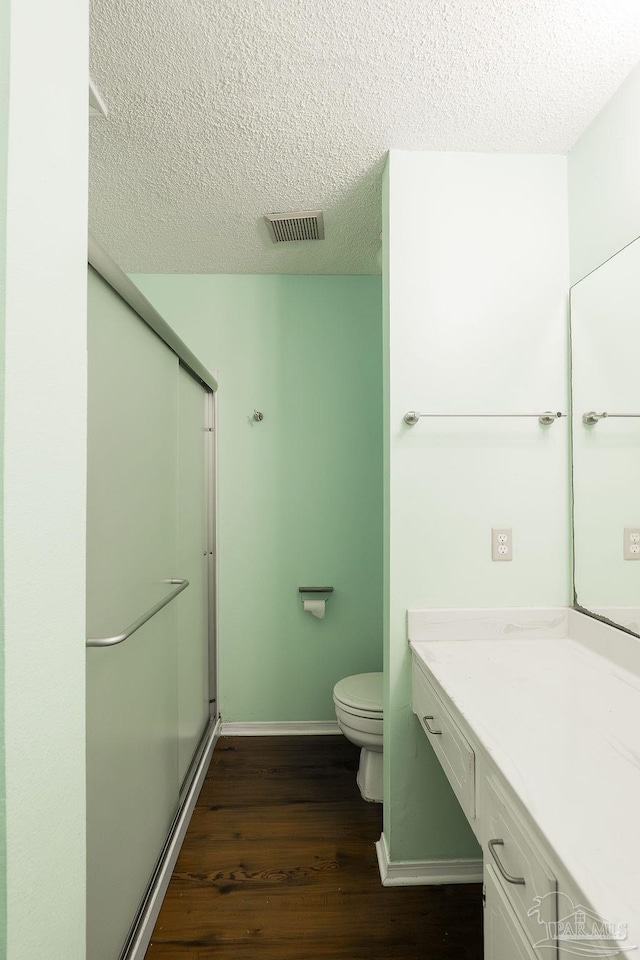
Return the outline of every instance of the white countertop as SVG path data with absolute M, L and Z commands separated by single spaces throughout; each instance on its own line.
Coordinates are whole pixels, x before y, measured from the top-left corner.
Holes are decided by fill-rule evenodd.
M 410 645 L 465 720 L 478 743 L 486 751 L 556 853 L 556 857 L 584 897 L 585 903 L 607 920 L 628 924 L 623 956 L 640 960 L 640 677 L 572 639 L 516 638 L 510 639 L 454 639 L 412 640 Z

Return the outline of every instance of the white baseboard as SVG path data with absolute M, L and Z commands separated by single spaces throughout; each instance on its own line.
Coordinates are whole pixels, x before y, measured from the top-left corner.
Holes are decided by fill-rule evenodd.
M 220 723 L 219 719 L 211 724 L 203 744 L 199 747 L 202 751 L 179 813 L 172 827 L 146 896 L 143 907 L 138 917 L 122 955 L 125 960 L 142 960 L 145 956 L 162 903 L 185 835 L 212 757 L 215 745 L 220 735 Z
M 328 735 L 341 734 L 337 722 L 325 721 L 287 721 L 283 722 L 222 722 L 221 736 L 262 736 L 285 735 Z
M 390 861 L 387 841 L 384 832 L 375 844 L 377 853 L 381 882 L 385 886 L 422 885 L 439 885 L 483 882 L 483 866 L 482 859 L 444 859 L 420 861 Z

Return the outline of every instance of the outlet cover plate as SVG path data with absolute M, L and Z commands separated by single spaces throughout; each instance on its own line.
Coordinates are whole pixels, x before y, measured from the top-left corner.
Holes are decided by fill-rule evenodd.
M 640 525 L 633 527 L 624 527 L 623 556 L 624 560 L 640 560 Z
M 492 556 L 492 561 L 511 561 L 513 558 L 513 545 L 512 528 L 492 528 L 491 534 Z

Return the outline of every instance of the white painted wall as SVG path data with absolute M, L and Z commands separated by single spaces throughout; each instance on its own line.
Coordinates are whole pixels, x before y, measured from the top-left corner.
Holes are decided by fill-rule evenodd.
M 85 601 L 86 236 L 88 0 L 16 0 L 11 4 L 6 271 L 6 363 L 4 489 L 5 708 L 7 868 L 7 956 L 12 960 L 80 960 L 85 957 L 84 605 Z
M 569 196 L 571 264 L 571 284 L 575 283 L 624 246 L 640 235 L 640 100 L 640 65 L 638 65 L 577 142 L 569 154 Z
M 568 456 L 568 418 L 544 428 L 535 420 L 422 420 L 412 428 L 402 423 L 405 412 L 524 412 L 568 409 L 567 344 L 568 247 L 566 161 L 563 157 L 390 152 L 384 278 L 388 317 L 388 427 L 387 484 L 389 541 L 387 549 L 389 604 L 386 645 L 388 689 L 385 829 L 394 859 L 469 856 L 477 849 L 411 710 L 405 615 L 408 607 L 553 605 L 571 603 Z M 511 563 L 491 562 L 490 527 L 512 526 L 515 556 Z

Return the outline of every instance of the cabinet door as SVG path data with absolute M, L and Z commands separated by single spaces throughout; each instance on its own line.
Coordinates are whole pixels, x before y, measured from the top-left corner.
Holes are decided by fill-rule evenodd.
M 87 585 L 87 627 L 90 638 L 117 635 L 168 593 L 167 579 L 184 576 L 176 562 L 177 358 L 94 271 L 90 269 L 88 322 L 89 350 Z M 88 957 L 92 960 L 117 960 L 177 808 L 179 791 L 178 765 L 177 626 L 178 609 L 188 589 L 125 641 L 117 646 L 87 649 L 87 899 Z
M 485 891 L 484 932 L 485 960 L 538 960 L 517 918 L 502 889 L 500 881 L 491 864 L 487 864 L 485 870 Z

